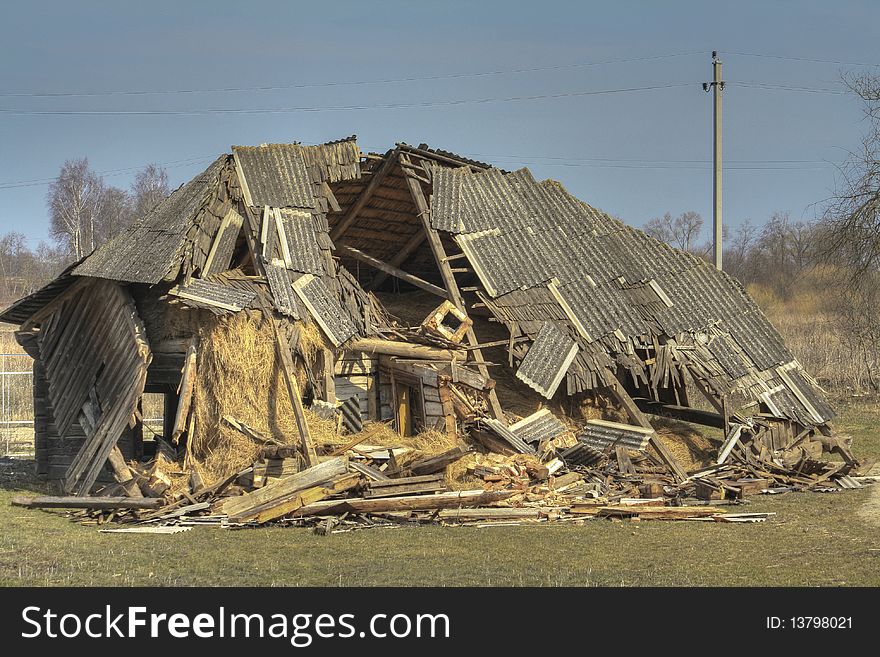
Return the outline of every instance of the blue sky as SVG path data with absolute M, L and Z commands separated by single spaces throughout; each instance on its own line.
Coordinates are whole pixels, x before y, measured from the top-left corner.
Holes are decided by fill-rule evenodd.
M 806 220 L 815 216 L 835 185 L 835 166 L 857 145 L 864 126 L 859 105 L 850 95 L 783 90 L 778 85 L 840 91 L 840 72 L 856 67 L 745 54 L 880 64 L 876 34 L 880 5 L 875 2 L 568 2 L 346 1 L 324 2 L 42 2 L 38 0 L 4 6 L 4 35 L 0 49 L 0 231 L 19 229 L 35 242 L 47 236 L 46 184 L 66 159 L 86 156 L 109 184 L 127 187 L 134 173 L 125 170 L 151 162 L 166 163 L 174 186 L 186 181 L 232 145 L 299 140 L 310 144 L 356 133 L 363 150 L 385 150 L 398 141 L 427 144 L 487 160 L 507 169 L 529 166 L 538 177 L 554 177 L 582 199 L 637 226 L 666 211 L 697 210 L 709 221 L 711 214 L 711 98 L 699 85 L 711 77 L 710 51 L 718 48 L 725 67 L 725 220 L 735 226 L 747 217 L 760 224 L 777 209 Z M 41 97 L 26 94 L 247 88 L 283 86 L 269 91 Z M 244 109 L 305 108 L 308 112 L 167 114 L 169 110 Z M 157 111 L 146 115 L 19 114 L 15 111 Z M 562 95 L 554 98 L 443 105 L 448 100 L 502 99 Z M 655 86 L 661 89 L 586 95 L 590 92 Z M 426 79 L 376 84 L 325 84 L 412 78 Z M 448 77 L 453 75 L 518 70 L 494 75 Z M 762 82 L 771 88 L 733 84 Z

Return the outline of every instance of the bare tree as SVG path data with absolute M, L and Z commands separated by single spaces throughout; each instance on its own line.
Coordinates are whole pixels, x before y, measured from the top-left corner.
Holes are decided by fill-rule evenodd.
M 827 239 L 823 252 L 827 261 L 839 264 L 844 261 L 851 267 L 851 283 L 857 284 L 863 273 L 877 270 L 880 265 L 880 76 L 867 73 L 845 76 L 845 82 L 862 103 L 868 127 L 858 150 L 852 153 L 840 172 L 840 184 L 833 200 L 827 207 L 823 221 L 827 229 Z
M 102 179 L 90 169 L 87 158 L 64 162 L 58 177 L 50 184 L 47 199 L 50 210 L 50 234 L 77 259 L 92 251 L 97 244 L 97 230 L 98 218 L 104 198 L 104 188 Z
M 116 236 L 127 226 L 131 223 L 133 216 L 132 201 L 128 194 L 125 190 L 115 187 L 107 187 L 104 192 L 104 198 L 99 217 L 99 242 L 105 242 Z
M 752 282 L 754 273 L 750 256 L 757 239 L 757 229 L 748 217 L 739 225 L 734 234 L 733 239 L 724 241 L 726 246 L 723 257 L 724 269 L 731 275 L 736 278 L 744 285 Z
M 137 174 L 130 191 L 134 218 L 139 219 L 148 213 L 159 202 L 170 194 L 167 171 L 163 168 L 151 163 Z
M 703 220 L 700 214 L 693 211 L 687 211 L 674 218 L 668 211 L 662 217 L 657 217 L 650 220 L 643 229 L 646 233 L 677 248 L 693 253 L 697 253 L 701 250 L 698 246 L 698 241 L 702 230 Z

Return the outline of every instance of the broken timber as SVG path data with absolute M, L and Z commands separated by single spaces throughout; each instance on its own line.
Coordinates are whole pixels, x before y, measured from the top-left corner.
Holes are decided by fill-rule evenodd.
M 129 497 L 104 497 L 70 496 L 59 497 L 53 496 L 42 496 L 32 497 L 19 495 L 12 498 L 11 505 L 29 508 L 60 508 L 105 510 L 116 509 L 155 509 L 163 506 L 164 502 L 161 498 L 145 498 L 137 499 Z
M 272 325 L 276 342 L 276 348 L 291 404 L 293 408 L 296 423 L 302 448 L 302 453 L 307 465 L 312 466 L 317 463 L 317 456 L 313 447 L 302 403 L 302 399 L 295 373 L 290 351 L 290 347 L 270 310 L 266 309 L 266 313 Z

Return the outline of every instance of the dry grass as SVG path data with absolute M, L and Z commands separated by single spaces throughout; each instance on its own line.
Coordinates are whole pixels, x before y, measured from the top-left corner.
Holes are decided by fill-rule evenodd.
M 710 464 L 717 455 L 718 451 L 718 444 L 696 429 L 693 425 L 664 418 L 654 417 L 652 423 L 660 440 L 663 444 L 685 470 L 690 472 Z

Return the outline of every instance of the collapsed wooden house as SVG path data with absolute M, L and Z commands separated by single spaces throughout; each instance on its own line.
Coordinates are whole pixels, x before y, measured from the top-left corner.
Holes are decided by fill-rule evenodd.
M 192 408 L 201 330 L 206 318 L 252 314 L 270 323 L 298 435 L 255 438 L 272 444 L 293 443 L 304 468 L 318 465 L 302 404 L 336 413 L 352 434 L 367 420 L 390 422 L 402 436 L 428 428 L 454 435 L 471 432 L 486 446 L 529 455 L 565 429 L 547 410 L 517 421 L 504 414 L 484 351 L 503 349 L 507 366 L 542 399 L 604 395 L 621 409 L 629 424 L 597 420 L 583 423 L 565 456 L 573 463 L 592 463 L 602 451 L 616 450 L 622 471 L 628 462 L 625 451 L 654 450 L 678 482 L 688 476 L 652 430 L 647 414 L 667 415 L 724 429 L 727 439 L 719 451 L 719 464 L 746 439 L 776 454 L 815 445 L 842 453 L 851 469 L 857 466 L 846 444 L 834 438 L 828 425 L 834 414 L 823 394 L 741 286 L 700 259 L 670 247 L 572 197 L 556 181 L 537 182 L 526 169 L 510 173 L 447 152 L 400 144 L 386 153 L 363 155 L 353 138 L 315 146 L 292 144 L 236 147 L 168 197 L 139 222 L 0 315 L 0 320 L 19 325 L 18 340 L 34 359 L 35 447 L 38 474 L 61 482 L 67 494 L 88 495 L 100 480 L 115 481 L 128 495 L 140 495 L 130 464 L 144 457 L 142 395 L 165 394 L 163 439 L 184 452 L 198 429 Z M 438 307 L 415 328 L 393 322 L 373 292 L 390 289 L 392 283 L 437 295 Z M 507 339 L 481 342 L 473 320 L 489 316 L 507 329 Z M 320 328 L 321 345 L 311 352 L 302 345 L 301 332 L 306 324 Z M 714 411 L 697 410 L 688 396 L 695 389 L 704 395 Z M 234 418 L 223 418 L 242 432 L 256 433 Z

